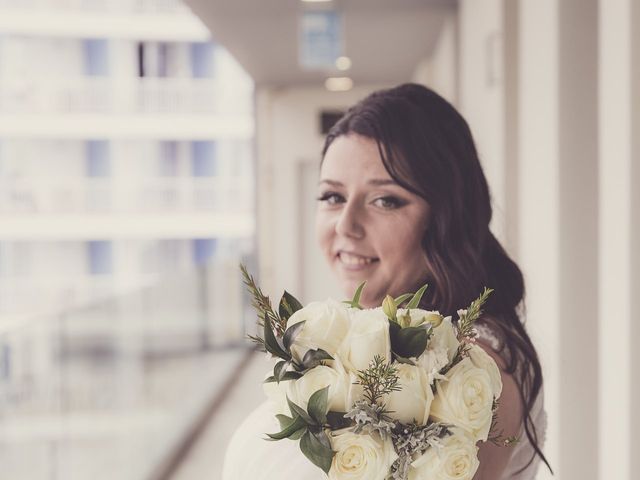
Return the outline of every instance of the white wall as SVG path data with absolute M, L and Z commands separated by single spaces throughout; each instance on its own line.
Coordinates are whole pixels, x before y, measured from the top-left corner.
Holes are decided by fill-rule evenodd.
M 507 202 L 506 191 L 504 140 L 505 123 L 504 118 L 504 94 L 502 42 L 503 36 L 502 28 L 503 20 L 502 0 L 485 0 L 481 2 L 470 0 L 464 0 L 459 3 L 459 29 L 460 57 L 459 74 L 460 90 L 459 109 L 468 122 L 475 139 L 480 159 L 491 190 L 493 211 L 491 226 L 493 232 L 502 243 L 506 243 L 506 223 L 505 206 Z
M 443 20 L 442 29 L 433 51 L 432 55 L 422 60 L 417 66 L 412 81 L 428 86 L 454 105 L 458 105 L 459 98 L 458 65 L 459 60 L 458 21 L 457 11 L 450 11 Z

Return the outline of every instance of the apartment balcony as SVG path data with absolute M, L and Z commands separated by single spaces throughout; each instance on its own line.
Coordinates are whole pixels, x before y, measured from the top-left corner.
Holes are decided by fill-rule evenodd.
M 132 38 L 148 40 L 203 41 L 210 39 L 210 33 L 198 18 L 180 0 L 0 0 L 0 30 L 4 33 L 29 35 L 41 37 L 114 38 Z
M 81 114 L 85 113 L 142 115 L 151 114 L 176 115 L 190 115 L 194 114 L 247 116 L 252 114 L 252 103 L 250 87 L 233 89 L 228 85 L 209 79 L 173 78 L 142 78 L 134 81 L 108 77 L 79 77 L 81 78 L 37 79 L 0 79 L 0 114 L 37 114 L 48 113 L 69 114 Z
M 148 213 L 174 214 L 191 213 L 222 213 L 242 215 L 249 215 L 253 213 L 254 196 L 252 190 L 252 185 L 243 178 L 227 177 L 143 177 L 130 182 L 117 178 L 104 178 L 32 177 L 14 178 L 0 177 L 0 215 L 21 215 L 90 214 L 101 213 L 105 214 Z
M 121 81 L 115 78 L 80 78 L 49 79 L 45 82 L 21 78 L 16 80 L 0 79 L 0 135 L 8 137 L 75 138 L 138 138 L 184 140 L 228 138 L 249 139 L 253 136 L 254 126 L 251 86 L 234 84 L 208 79 L 170 78 L 147 78 Z
M 190 14 L 190 10 L 184 4 L 181 0 L 0 0 L 0 8 L 36 11 L 46 10 L 57 11 L 79 11 L 84 12 L 150 14 Z

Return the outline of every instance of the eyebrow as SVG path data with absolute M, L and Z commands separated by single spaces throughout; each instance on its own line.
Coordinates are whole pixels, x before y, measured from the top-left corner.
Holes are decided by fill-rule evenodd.
M 394 185 L 399 185 L 394 180 L 390 179 L 373 179 L 366 183 L 375 186 Z M 334 180 L 327 179 L 323 179 L 318 182 L 318 186 L 323 183 L 326 183 L 333 186 L 341 187 L 345 186 L 342 183 Z

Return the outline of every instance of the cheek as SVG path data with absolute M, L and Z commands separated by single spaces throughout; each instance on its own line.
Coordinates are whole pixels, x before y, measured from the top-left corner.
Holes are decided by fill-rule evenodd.
M 331 225 L 329 217 L 321 211 L 317 211 L 315 219 L 315 229 L 316 239 L 317 243 L 321 250 L 325 253 L 330 250 L 332 238 L 332 232 L 334 231 Z

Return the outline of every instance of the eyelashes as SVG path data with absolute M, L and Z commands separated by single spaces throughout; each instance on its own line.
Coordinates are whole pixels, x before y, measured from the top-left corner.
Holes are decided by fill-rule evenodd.
M 386 196 L 376 198 L 372 203 L 380 208 L 384 210 L 392 210 L 400 208 L 409 203 L 397 197 L 388 195 Z M 338 193 L 329 191 L 324 193 L 317 197 L 317 201 L 325 202 L 329 205 L 336 205 L 345 201 L 344 197 Z
M 322 202 L 326 202 L 331 205 L 337 204 L 339 200 L 342 201 L 344 200 L 342 196 L 334 192 L 326 192 L 318 197 L 317 200 Z

